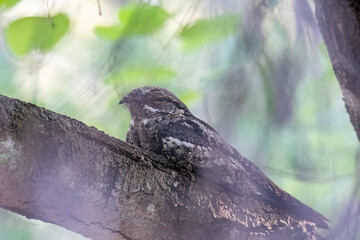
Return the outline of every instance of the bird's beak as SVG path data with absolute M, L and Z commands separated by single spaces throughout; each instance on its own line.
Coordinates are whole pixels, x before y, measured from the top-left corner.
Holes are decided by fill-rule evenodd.
M 127 99 L 128 101 L 127 96 L 124 96 L 119 102 L 119 104 L 123 104 L 127 103 Z
M 135 102 L 138 102 L 139 100 L 136 94 L 137 93 L 134 93 L 133 91 L 129 93 L 122 98 L 119 102 L 119 104 L 124 104 L 128 105 Z

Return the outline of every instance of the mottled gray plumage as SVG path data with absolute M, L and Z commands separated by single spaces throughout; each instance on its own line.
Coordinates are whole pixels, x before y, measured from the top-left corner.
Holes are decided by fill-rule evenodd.
M 266 223 L 259 221 L 257 214 L 265 211 L 275 221 L 293 221 L 309 223 L 321 228 L 328 228 L 327 219 L 318 212 L 307 206 L 281 189 L 274 183 L 258 168 L 222 139 L 215 130 L 206 123 L 193 115 L 182 101 L 166 89 L 151 86 L 134 89 L 121 100 L 119 104 L 126 104 L 130 111 L 132 119 L 129 130 L 127 134 L 126 141 L 140 147 L 163 155 L 180 165 L 190 164 L 197 173 L 206 176 L 225 188 L 245 198 L 250 198 L 257 203 L 256 207 L 244 209 L 244 214 L 248 214 L 246 218 L 246 225 L 251 224 L 255 227 L 267 227 Z M 262 205 L 261 209 L 252 209 Z

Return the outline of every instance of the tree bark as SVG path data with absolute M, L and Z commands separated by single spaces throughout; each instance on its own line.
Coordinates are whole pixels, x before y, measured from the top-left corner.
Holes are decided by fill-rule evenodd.
M 320 30 L 323 36 L 335 74 L 342 90 L 344 102 L 352 124 L 356 132 L 358 138 L 360 141 L 360 50 L 359 46 L 360 42 L 360 2 L 357 0 L 315 0 L 316 16 L 319 24 Z M 332 231 L 329 235 L 329 239 L 359 239 L 358 228 L 360 221 L 359 201 L 360 185 L 360 175 L 359 160 L 357 160 L 357 168 L 355 174 L 355 183 L 354 188 L 347 205 L 343 210 L 338 222 L 337 226 L 334 226 Z
M 93 239 L 173 239 L 173 236 L 164 237 L 161 232 L 174 225 L 175 220 L 164 216 L 177 209 L 167 200 L 172 198 L 175 203 L 177 196 L 173 188 L 181 188 L 182 184 L 186 184 L 188 179 L 162 166 L 164 159 L 106 135 L 92 127 L 87 126 L 75 120 L 20 101 L 10 99 L 0 95 L 0 206 L 4 208 L 28 217 L 59 225 Z
M 285 212 L 276 215 L 265 212 L 249 212 L 250 206 L 257 206 L 253 199 L 239 196 L 234 190 L 230 190 L 215 184 L 212 179 L 208 179 L 182 168 L 160 156 L 113 138 L 76 120 L 52 112 L 34 105 L 0 95 L 0 207 L 28 217 L 56 224 L 95 240 L 130 239 L 165 239 L 169 240 L 176 239 L 253 239 L 317 239 L 314 224 L 290 218 Z
M 239 207 L 233 204 L 228 194 L 186 171 L 182 171 L 162 157 L 128 144 L 75 120 L 32 105 L 0 95 L 0 183 L 0 207 L 28 217 L 59 225 L 93 239 L 105 240 L 120 239 L 244 239 L 249 232 L 244 230 L 244 226 L 240 224 Z
M 346 108 L 349 114 L 351 122 L 354 127 L 358 137 L 360 140 L 360 54 L 360 50 L 359 46 L 360 42 L 360 2 L 357 0 L 315 0 L 316 14 L 320 29 L 329 53 L 333 68 L 342 90 Z
M 75 120 L 23 102 L 5 97 L 0 95 L 0 183 L 0 206 L 4 208 L 28 217 L 59 225 L 93 239 L 185 239 L 189 233 L 180 230 L 201 225 L 200 230 L 209 223 L 209 214 L 213 215 L 209 205 L 208 193 L 199 189 L 197 184 L 191 182 L 192 177 L 187 173 L 182 174 L 163 158 L 113 138 L 95 129 Z M 191 215 L 203 215 L 203 220 L 192 226 Z M 188 225 L 180 223 L 188 218 Z M 196 208 L 186 201 L 196 203 Z M 214 229 L 205 234 L 209 234 L 217 228 L 214 224 Z M 223 225 L 220 221 L 218 226 Z M 199 233 L 199 237 L 204 233 Z

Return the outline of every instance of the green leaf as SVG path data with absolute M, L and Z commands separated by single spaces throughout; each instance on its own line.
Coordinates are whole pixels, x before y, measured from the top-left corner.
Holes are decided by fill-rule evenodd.
M 165 10 L 158 6 L 154 6 L 146 4 L 140 5 L 132 5 L 126 6 L 120 9 L 119 14 L 119 19 L 122 24 L 123 22 L 123 31 L 122 35 L 126 36 L 133 35 L 146 35 L 151 34 L 160 28 L 164 23 L 168 19 L 169 15 Z
M 58 41 L 65 35 L 69 28 L 69 20 L 66 15 L 62 14 L 57 15 L 52 17 L 28 17 L 17 20 L 11 23 L 5 30 L 5 38 L 7 43 L 9 47 L 15 54 L 20 55 L 24 55 L 28 53 L 32 50 L 40 50 L 41 52 L 45 52 L 51 50 Z
M 152 34 L 160 28 L 161 28 L 170 15 L 163 9 L 157 6 L 153 6 L 146 4 L 142 4 L 140 5 L 129 5 L 124 7 L 120 9 L 118 14 L 121 24 L 108 27 L 99 26 L 95 28 L 95 34 L 100 37 L 106 40 L 115 40 L 121 37 L 124 37 L 138 35 L 148 35 Z
M 186 26 L 181 32 L 179 36 L 184 42 L 184 48 L 188 50 L 192 50 L 197 48 L 207 43 L 214 42 L 222 39 L 234 34 L 237 30 L 238 25 L 239 21 L 238 17 L 233 15 L 226 14 L 224 15 L 218 16 L 214 18 L 208 19 L 203 19 L 196 22 L 190 26 Z
M 105 40 L 114 41 L 120 37 L 122 30 L 120 27 L 121 26 L 116 26 L 104 27 L 98 26 L 100 27 L 96 27 L 95 30 L 94 29 L 96 35 Z
M 0 9 L 4 9 L 9 8 L 13 6 L 19 2 L 21 0 L 0 0 Z

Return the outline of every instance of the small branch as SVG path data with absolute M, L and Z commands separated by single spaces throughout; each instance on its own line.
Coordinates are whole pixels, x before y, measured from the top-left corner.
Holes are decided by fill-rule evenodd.
M 98 12 L 99 16 L 102 16 L 102 13 L 100 0 L 97 0 Z

